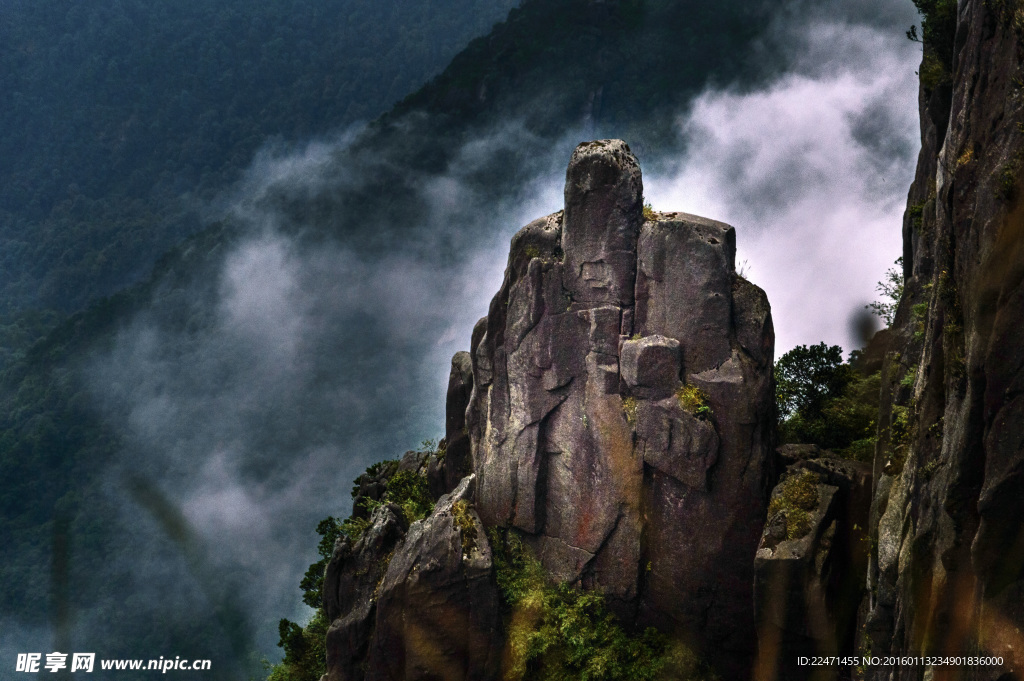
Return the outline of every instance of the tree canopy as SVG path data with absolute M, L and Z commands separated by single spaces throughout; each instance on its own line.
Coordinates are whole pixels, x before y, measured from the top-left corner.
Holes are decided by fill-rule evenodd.
M 776 362 L 775 371 L 777 412 L 780 442 L 814 444 L 853 458 L 867 460 L 873 454 L 878 393 L 880 384 L 879 374 L 864 375 L 842 359 L 842 347 L 820 343 L 812 346 L 801 345 L 786 353 Z

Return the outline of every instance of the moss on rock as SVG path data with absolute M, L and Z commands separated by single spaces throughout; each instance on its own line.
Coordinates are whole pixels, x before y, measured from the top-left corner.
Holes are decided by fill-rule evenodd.
M 477 547 L 477 532 L 475 523 L 470 513 L 472 509 L 472 504 L 463 498 L 452 505 L 452 511 L 456 527 L 460 530 L 463 552 L 467 554 Z
M 505 607 L 508 634 L 503 663 L 503 681 L 539 680 L 546 681 L 681 681 L 712 680 L 718 678 L 687 647 L 670 639 L 653 628 L 628 634 L 608 610 L 603 594 L 568 584 L 551 584 L 540 563 L 514 532 L 493 528 L 488 533 L 492 544 L 497 581 Z
M 683 384 L 676 392 L 676 396 L 682 408 L 697 417 L 705 419 L 711 416 L 711 409 L 708 403 L 708 396 L 702 389 L 695 385 L 691 384 Z
M 784 515 L 786 522 L 786 539 L 793 540 L 804 536 L 812 529 L 811 514 L 817 507 L 819 502 L 818 485 L 820 481 L 816 473 L 802 468 L 800 471 L 790 475 L 778 486 L 770 502 L 768 512 L 769 518 L 780 514 Z

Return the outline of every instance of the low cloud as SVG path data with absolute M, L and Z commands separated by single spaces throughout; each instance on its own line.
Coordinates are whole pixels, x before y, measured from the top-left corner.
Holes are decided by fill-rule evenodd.
M 511 235 L 531 218 L 560 208 L 561 188 L 555 177 L 541 174 L 511 197 L 496 201 L 481 195 L 468 176 L 493 162 L 524 134 L 520 126 L 508 124 L 474 139 L 457 153 L 449 171 L 412 177 L 421 222 L 413 234 L 394 236 L 388 249 L 365 248 L 351 223 L 375 224 L 356 214 L 332 215 L 342 236 L 325 240 L 304 238 L 322 226 L 296 219 L 292 207 L 363 181 L 343 165 L 352 160 L 351 137 L 262 153 L 234 194 L 223 201 L 218 211 L 243 231 L 220 260 L 216 285 L 197 284 L 161 294 L 164 298 L 121 328 L 111 349 L 93 360 L 87 376 L 106 418 L 125 434 L 125 451 L 109 478 L 142 480 L 169 501 L 207 549 L 184 567 L 215 600 L 231 589 L 231 603 L 244 604 L 260 651 L 273 655 L 279 617 L 304 620 L 310 611 L 299 600 L 298 582 L 315 555 L 317 520 L 349 514 L 351 481 L 371 462 L 398 457 L 424 440 L 443 435 L 445 390 L 452 353 L 468 348 L 471 329 L 500 285 Z M 112 483 L 107 489 L 123 508 L 126 523 L 139 511 L 138 494 Z M 142 546 L 136 563 L 127 567 L 144 580 L 152 547 Z M 209 587 L 205 575 L 221 571 L 237 578 Z M 550 155 L 568 158 L 573 143 L 567 141 Z M 143 542 L 167 543 L 158 531 Z
M 749 278 L 767 291 L 773 310 L 779 355 L 796 345 L 824 341 L 853 349 L 861 344 L 850 329 L 849 319 L 877 296 L 874 287 L 901 252 L 901 218 L 918 148 L 916 48 L 899 33 L 870 26 L 817 22 L 786 34 L 803 41 L 788 48 L 794 56 L 791 70 L 763 87 L 750 92 L 714 91 L 703 93 L 679 127 L 688 144 L 686 156 L 669 172 L 645 180 L 646 192 L 657 208 L 683 210 L 725 221 L 737 227 L 738 260 L 747 262 Z

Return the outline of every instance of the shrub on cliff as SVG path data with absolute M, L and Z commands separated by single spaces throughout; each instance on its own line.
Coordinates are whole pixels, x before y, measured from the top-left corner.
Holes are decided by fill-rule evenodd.
M 830 346 L 820 343 L 813 346 L 799 346 L 781 356 L 775 367 L 778 437 L 780 443 L 815 444 L 849 458 L 867 461 L 873 456 L 880 374 L 861 375 L 851 364 L 842 362 L 842 349 L 838 346 Z
M 318 681 L 326 671 L 326 656 L 325 639 L 329 623 L 321 606 L 324 571 L 333 551 L 334 543 L 343 533 L 343 524 L 333 517 L 328 517 L 319 523 L 316 529 L 321 538 L 317 549 L 321 559 L 310 566 L 300 584 L 304 603 L 315 609 L 314 615 L 305 627 L 286 619 L 281 619 L 279 623 L 279 645 L 284 651 L 284 659 L 276 665 L 265 664 L 269 673 L 266 681 Z
M 817 487 L 819 480 L 816 474 L 808 470 L 802 470 L 786 477 L 776 489 L 769 505 L 768 514 L 769 520 L 782 513 L 786 518 L 786 538 L 791 540 L 800 538 L 808 533 L 812 527 L 810 512 L 814 511 L 818 506 L 819 498 Z
M 317 681 L 326 673 L 325 640 L 329 623 L 322 607 L 322 593 L 324 574 L 337 540 L 344 536 L 356 543 L 370 525 L 368 517 L 375 507 L 388 502 L 399 505 L 410 523 L 429 516 L 434 504 L 425 475 L 418 471 L 398 470 L 399 463 L 396 459 L 373 464 L 358 478 L 352 490 L 353 514 L 344 520 L 328 516 L 317 525 L 316 532 L 321 538 L 318 546 L 319 560 L 310 566 L 300 584 L 303 594 L 303 602 L 316 610 L 309 623 L 304 627 L 287 619 L 279 620 L 279 645 L 284 651 L 284 659 L 276 665 L 266 664 L 269 673 L 266 681 Z M 379 499 L 364 494 L 360 481 L 381 483 L 384 490 Z
M 400 471 L 389 479 L 384 497 L 385 501 L 397 504 L 402 507 L 407 520 L 411 523 L 424 518 L 429 515 L 433 508 L 434 502 L 430 495 L 428 483 L 426 477 L 419 473 L 411 471 Z
M 948 79 L 952 63 L 956 25 L 957 0 L 912 0 L 922 18 L 921 40 L 926 46 L 925 62 L 931 56 L 943 70 L 943 79 Z M 913 26 L 907 36 L 914 40 L 917 36 L 916 30 Z M 925 83 L 926 89 L 931 89 L 937 82 Z M 992 5 L 1004 5 L 1007 3 L 995 2 Z M 926 75 L 922 72 L 922 79 Z
M 279 623 L 280 645 L 286 653 L 282 662 L 269 668 L 269 675 L 266 681 L 318 681 L 326 671 L 326 632 L 329 624 L 322 609 L 318 609 L 309 623 L 304 627 L 283 618 Z
M 892 326 L 894 320 L 896 309 L 902 296 L 904 286 L 903 267 L 903 258 L 899 257 L 894 263 L 895 266 L 886 271 L 885 278 L 876 284 L 876 291 L 881 294 L 882 299 L 871 303 L 865 306 L 871 312 L 885 320 L 886 326 Z M 911 207 L 910 211 L 912 220 L 921 221 L 921 205 L 919 205 Z
M 503 681 L 541 680 L 546 681 L 663 681 L 715 678 L 689 649 L 677 642 L 673 642 L 653 628 L 631 634 L 627 633 L 608 610 L 603 595 L 594 591 L 586 591 L 567 584 L 551 585 L 540 562 L 534 558 L 518 536 L 510 532 L 493 528 L 489 533 L 493 551 L 496 577 L 506 610 L 507 639 L 503 662 Z

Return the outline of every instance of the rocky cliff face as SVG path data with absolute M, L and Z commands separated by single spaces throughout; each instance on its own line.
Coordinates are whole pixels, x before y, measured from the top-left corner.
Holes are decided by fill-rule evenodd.
M 728 225 L 681 213 L 644 213 L 640 167 L 623 141 L 582 143 L 574 153 L 566 177 L 565 210 L 527 225 L 513 239 L 504 283 L 473 332 L 471 353 L 458 353 L 452 361 L 444 455 L 409 455 L 395 469 L 421 473 L 440 498 L 428 518 L 409 524 L 395 504 L 377 505 L 360 540 L 340 539 L 324 579 L 324 607 L 331 625 L 328 635 L 328 679 L 497 679 L 506 643 L 487 527 L 517 535 L 540 561 L 550 581 L 601 592 L 627 630 L 651 626 L 694 649 L 728 679 L 746 678 L 754 657 L 753 564 L 773 475 L 773 327 L 765 293 L 734 272 L 735 231 Z M 358 493 L 381 501 L 387 480 L 363 476 Z
M 482 681 L 498 678 L 502 647 L 500 610 L 494 581 L 491 551 L 482 525 L 470 502 L 474 489 L 474 476 L 465 477 L 453 491 L 440 497 L 429 517 L 409 525 L 400 506 L 386 503 L 374 509 L 368 528 L 356 543 L 344 538 L 337 544 L 324 578 L 324 610 L 331 624 L 327 634 L 327 681 L 441 679 L 448 681 Z M 408 456 L 402 463 L 428 463 Z
M 641 171 L 625 143 L 605 140 L 578 146 L 567 171 L 564 211 L 533 222 L 515 235 L 503 286 L 473 333 L 472 353 L 474 385 L 466 416 L 478 486 L 477 507 L 485 525 L 518 529 L 554 579 L 603 591 L 622 620 L 640 625 L 653 625 L 684 639 L 730 676 L 741 675 L 753 656 L 752 561 L 763 522 L 771 472 L 773 425 L 772 356 L 774 339 L 769 307 L 763 292 L 734 273 L 735 231 L 728 225 L 681 213 L 643 214 Z
M 1024 573 L 1024 493 L 1024 204 L 1020 199 L 1024 128 L 1021 93 L 1022 12 L 1017 3 L 968 0 L 953 5 L 948 41 L 934 40 L 925 46 L 921 95 L 922 150 L 904 221 L 906 291 L 895 320 L 891 349 L 885 361 L 871 528 L 873 547 L 868 578 L 870 607 L 863 646 L 873 654 L 1002 655 L 1003 666 L 869 668 L 870 678 L 1007 678 L 1024 673 Z

